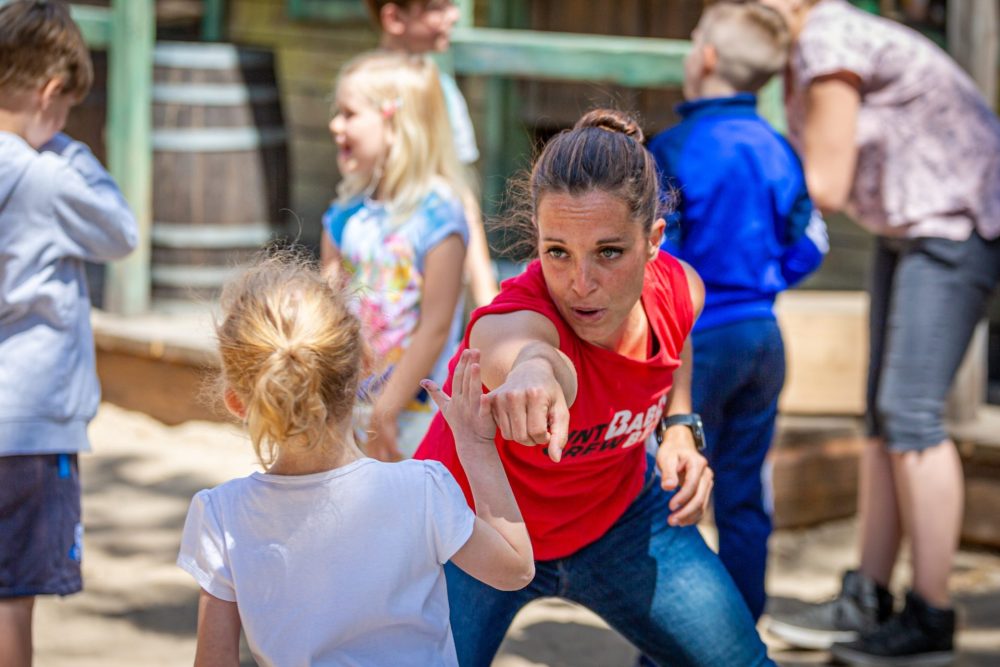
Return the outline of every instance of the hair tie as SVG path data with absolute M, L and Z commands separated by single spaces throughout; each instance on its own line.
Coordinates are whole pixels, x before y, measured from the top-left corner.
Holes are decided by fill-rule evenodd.
M 404 101 L 399 97 L 388 99 L 383 101 L 380 106 L 380 110 L 382 115 L 386 120 L 391 119 L 402 106 Z

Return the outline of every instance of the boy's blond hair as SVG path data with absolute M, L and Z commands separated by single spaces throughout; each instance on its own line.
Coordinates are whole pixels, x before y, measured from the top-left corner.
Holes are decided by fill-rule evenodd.
M 333 287 L 303 253 L 279 249 L 224 287 L 222 298 L 222 321 L 216 326 L 224 386 L 234 392 L 246 409 L 246 424 L 257 458 L 266 469 L 282 448 L 308 449 L 328 440 L 331 426 L 350 418 L 361 375 L 368 358 L 359 320 L 350 310 L 344 290 Z
M 715 3 L 706 8 L 699 27 L 702 33 L 703 42 L 714 47 L 718 57 L 715 74 L 739 91 L 756 92 L 774 75 L 785 67 L 791 39 L 787 24 L 778 12 L 771 8 L 755 2 L 723 2 Z
M 15 0 L 0 7 L 0 93 L 8 94 L 38 89 L 54 78 L 62 79 L 62 94 L 69 95 L 78 101 L 85 97 L 93 82 L 93 70 L 90 56 L 80 30 L 72 19 L 65 3 L 51 0 Z
M 394 221 L 401 222 L 410 217 L 436 183 L 443 180 L 462 201 L 470 193 L 464 170 L 456 155 L 450 122 L 436 66 L 425 56 L 382 51 L 374 51 L 356 58 L 345 65 L 340 74 L 337 87 L 347 85 L 380 111 L 393 132 L 394 139 L 373 184 L 369 174 L 346 175 L 338 186 L 338 201 L 345 202 L 365 193 L 376 184 L 381 198 L 385 200 Z

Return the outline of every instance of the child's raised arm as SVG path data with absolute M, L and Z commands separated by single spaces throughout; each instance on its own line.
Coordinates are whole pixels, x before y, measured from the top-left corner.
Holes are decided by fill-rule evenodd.
M 104 262 L 122 258 L 135 249 L 138 243 L 138 230 L 136 221 L 117 185 L 86 145 L 73 140 L 60 132 L 39 149 L 42 154 L 51 153 L 61 156 L 65 161 L 53 175 L 50 198 L 55 220 L 63 232 L 60 236 L 61 244 L 69 255 L 96 262 Z
M 451 398 L 445 395 L 435 383 L 425 379 L 421 384 L 437 404 L 453 433 L 458 454 L 469 481 L 475 503 L 477 518 L 470 538 L 451 560 L 465 572 L 489 585 L 502 590 L 518 590 L 530 583 L 534 576 L 534 560 L 530 539 L 498 454 L 495 443 L 496 425 L 482 391 L 478 350 L 465 350 L 462 355 L 453 375 Z

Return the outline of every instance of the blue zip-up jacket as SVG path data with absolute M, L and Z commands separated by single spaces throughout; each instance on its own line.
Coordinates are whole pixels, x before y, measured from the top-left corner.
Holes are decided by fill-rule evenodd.
M 695 100 L 677 106 L 682 122 L 652 138 L 648 146 L 656 160 L 665 189 L 676 192 L 676 212 L 670 216 L 663 248 L 692 265 L 706 283 L 705 307 L 695 326 L 696 331 L 750 319 L 773 318 L 774 297 L 818 268 L 828 248 L 826 226 L 809 197 L 800 160 L 788 142 L 756 113 L 756 97 L 748 92 L 729 97 Z
M 59 134 L 38 153 L 17 134 L 0 131 L 0 456 L 75 452 L 89 449 L 86 428 L 100 401 L 84 261 L 103 262 L 123 257 L 137 245 L 137 224 L 115 183 L 86 147 Z

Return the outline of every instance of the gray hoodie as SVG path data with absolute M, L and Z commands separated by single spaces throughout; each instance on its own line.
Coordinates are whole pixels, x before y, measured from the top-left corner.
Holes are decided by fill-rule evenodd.
M 116 184 L 84 145 L 59 134 L 38 153 L 18 135 L 0 131 L 0 456 L 88 451 L 87 424 L 96 412 L 100 397 L 90 319 L 90 306 L 83 261 L 104 262 L 126 256 L 137 244 L 137 225 Z

